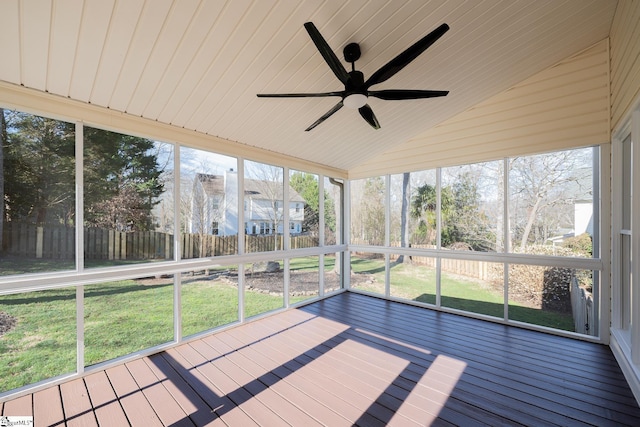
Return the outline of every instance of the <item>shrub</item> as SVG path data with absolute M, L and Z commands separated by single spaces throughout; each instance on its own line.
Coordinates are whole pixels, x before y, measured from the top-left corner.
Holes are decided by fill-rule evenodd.
M 509 274 L 509 299 L 521 303 L 537 308 L 559 312 L 571 312 L 570 287 L 572 278 L 575 273 L 573 269 L 566 268 L 519 264 L 511 264 Z M 567 248 L 547 245 L 531 245 L 526 248 L 527 254 L 545 255 L 574 256 L 573 251 Z
M 576 255 L 586 257 L 593 257 L 593 246 L 592 237 L 587 233 L 583 233 L 577 236 L 568 238 L 564 240 L 563 247 L 564 247 L 572 251 Z

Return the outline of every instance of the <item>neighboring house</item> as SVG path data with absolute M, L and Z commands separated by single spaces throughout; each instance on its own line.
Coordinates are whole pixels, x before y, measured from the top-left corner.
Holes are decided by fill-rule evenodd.
M 238 201 L 237 194 L 238 188 L 237 171 L 230 170 L 221 175 L 215 175 L 198 173 L 195 177 L 191 207 L 190 229 L 192 233 L 212 234 L 221 236 L 238 234 Z M 246 235 L 273 234 L 284 234 L 283 187 L 281 183 L 250 179 L 245 179 L 244 212 L 244 226 Z M 305 201 L 293 188 L 289 187 L 289 228 L 291 234 L 298 234 L 303 231 L 304 209 Z
M 594 237 L 593 198 L 593 178 L 587 168 L 584 173 L 580 174 L 578 178 L 574 181 L 569 183 L 567 193 L 572 194 L 575 198 L 573 201 L 573 228 L 564 228 L 557 230 L 558 234 L 548 239 L 546 239 L 554 245 L 560 245 L 564 243 L 565 239 L 587 233 L 591 236 Z

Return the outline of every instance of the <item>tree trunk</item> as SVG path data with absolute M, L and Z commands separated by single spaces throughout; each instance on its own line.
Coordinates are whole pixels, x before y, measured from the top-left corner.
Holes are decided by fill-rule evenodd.
M 538 194 L 535 202 L 529 213 L 527 223 L 523 232 L 522 239 L 521 238 L 520 248 L 521 252 L 524 252 L 525 247 L 534 222 L 541 202 L 543 198 L 542 196 Z
M 402 192 L 401 220 L 401 247 L 407 247 L 409 239 L 409 230 L 408 223 L 409 219 L 410 193 L 410 173 L 403 173 Z M 397 261 L 399 263 L 405 262 L 404 256 L 400 255 Z

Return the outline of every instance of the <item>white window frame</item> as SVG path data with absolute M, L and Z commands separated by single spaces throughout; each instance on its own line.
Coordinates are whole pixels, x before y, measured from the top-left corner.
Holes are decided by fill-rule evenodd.
M 76 264 L 74 270 L 52 271 L 5 276 L 0 276 L 0 295 L 24 293 L 50 289 L 72 287 L 76 288 L 77 361 L 76 372 L 68 374 L 67 379 L 122 363 L 122 358 L 108 360 L 98 365 L 84 366 L 84 285 L 163 274 L 174 274 L 174 339 L 170 342 L 144 349 L 126 356 L 131 357 L 152 354 L 183 342 L 181 330 L 180 272 L 209 268 L 213 265 L 238 265 L 239 286 L 238 321 L 244 323 L 244 274 L 245 264 L 271 260 L 272 252 L 245 253 L 244 238 L 249 233 L 246 227 L 255 227 L 257 222 L 251 221 L 250 209 L 254 206 L 251 198 L 238 198 L 238 224 L 244 224 L 245 228 L 238 231 L 238 254 L 226 257 L 194 259 L 181 259 L 180 204 L 180 173 L 175 173 L 174 180 L 174 249 L 173 259 L 158 262 L 90 269 L 84 267 L 83 215 L 84 189 L 81 184 L 76 186 Z M 128 135 L 135 134 L 132 130 L 98 121 L 94 123 L 85 123 L 78 119 L 82 114 L 75 116 L 63 115 L 19 103 L 8 105 L 0 99 L 0 107 L 76 124 L 76 158 L 75 173 L 78 182 L 82 182 L 83 166 L 83 126 L 91 126 Z M 317 256 L 321 258 L 325 254 L 344 253 L 347 249 L 346 244 L 342 243 L 336 245 L 322 246 L 284 251 L 280 256 L 284 259 L 286 274 L 288 274 L 289 259 L 302 256 Z M 0 390 L 0 399 L 8 399 L 47 388 L 61 378 L 55 377 L 9 391 Z M 174 170 L 180 171 L 180 147 L 194 148 L 194 145 L 168 141 L 154 133 L 139 132 L 140 136 L 174 145 Z M 238 157 L 238 183 L 239 195 L 244 193 L 244 157 Z M 319 265 L 320 277 L 324 275 L 324 263 Z M 273 222 L 269 222 L 270 231 L 275 231 Z M 320 216 L 321 227 L 324 227 L 324 217 Z M 319 174 L 319 179 L 324 179 L 325 175 Z M 38 97 L 35 106 L 41 101 Z M 212 153 L 220 153 L 212 149 Z M 343 224 L 348 223 L 341 218 Z
M 635 371 L 636 378 L 640 378 L 640 266 L 636 259 L 631 265 L 630 301 L 631 327 L 627 330 L 622 318 L 624 293 L 622 286 L 622 280 L 619 268 L 621 261 L 621 235 L 630 233 L 628 229 L 623 229 L 621 208 L 622 204 L 622 177 L 619 173 L 622 169 L 623 155 L 622 144 L 630 136 L 632 156 L 631 161 L 631 258 L 637 258 L 640 254 L 640 223 L 637 219 L 640 214 L 640 173 L 636 173 L 640 167 L 640 99 L 638 101 L 630 116 L 614 134 L 612 140 L 612 284 L 612 316 L 611 331 L 613 339 L 612 344 L 614 352 L 619 351 L 629 364 L 627 368 Z
M 449 251 L 441 247 L 441 207 L 442 167 L 435 168 L 436 174 L 437 208 L 437 240 L 436 249 L 401 248 L 389 246 L 389 185 L 390 175 L 381 175 L 386 184 L 385 194 L 387 207 L 385 214 L 385 245 L 348 244 L 349 251 L 345 254 L 350 258 L 352 252 L 365 252 L 388 255 L 393 254 L 432 257 L 436 257 L 436 303 L 432 307 L 437 310 L 453 312 L 472 317 L 538 330 L 550 332 L 557 335 L 606 344 L 610 343 L 610 313 L 608 305 L 610 298 L 610 234 L 611 230 L 610 215 L 610 163 L 600 159 L 610 159 L 610 143 L 605 143 L 598 145 L 559 148 L 555 151 L 573 150 L 583 148 L 594 148 L 593 173 L 597 180 L 598 186 L 593 188 L 594 218 L 594 256 L 590 258 L 535 255 L 514 253 L 506 246 L 504 252 Z M 594 282 L 600 284 L 594 290 L 595 309 L 598 313 L 595 328 L 595 335 L 588 335 L 521 322 L 508 318 L 508 279 L 509 264 L 520 264 L 563 267 L 594 271 Z M 504 264 L 504 306 L 505 314 L 502 320 L 482 314 L 451 309 L 442 306 L 440 299 L 440 262 L 443 258 L 476 261 L 486 261 Z M 509 224 L 509 198 L 505 197 L 503 203 L 503 224 Z M 407 301 L 398 298 L 390 297 L 388 290 L 388 262 L 386 262 L 386 292 L 382 296 L 389 299 Z M 508 173 L 504 175 L 504 195 L 509 194 Z M 505 245 L 509 242 L 508 236 L 509 226 L 505 226 Z M 349 211 L 351 201 L 350 190 L 348 200 Z M 507 171 L 506 163 L 509 158 L 502 158 Z M 349 232 L 351 222 L 344 230 Z M 350 220 L 350 214 L 344 216 Z M 354 289 L 355 292 L 367 292 Z

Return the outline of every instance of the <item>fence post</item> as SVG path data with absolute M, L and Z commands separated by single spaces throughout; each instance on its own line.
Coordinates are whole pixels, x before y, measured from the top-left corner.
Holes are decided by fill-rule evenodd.
M 43 244 L 44 230 L 42 226 L 37 226 L 36 229 L 36 258 L 42 258 L 43 256 Z
M 109 230 L 108 233 L 108 259 L 113 261 L 114 257 L 115 237 L 115 230 Z

